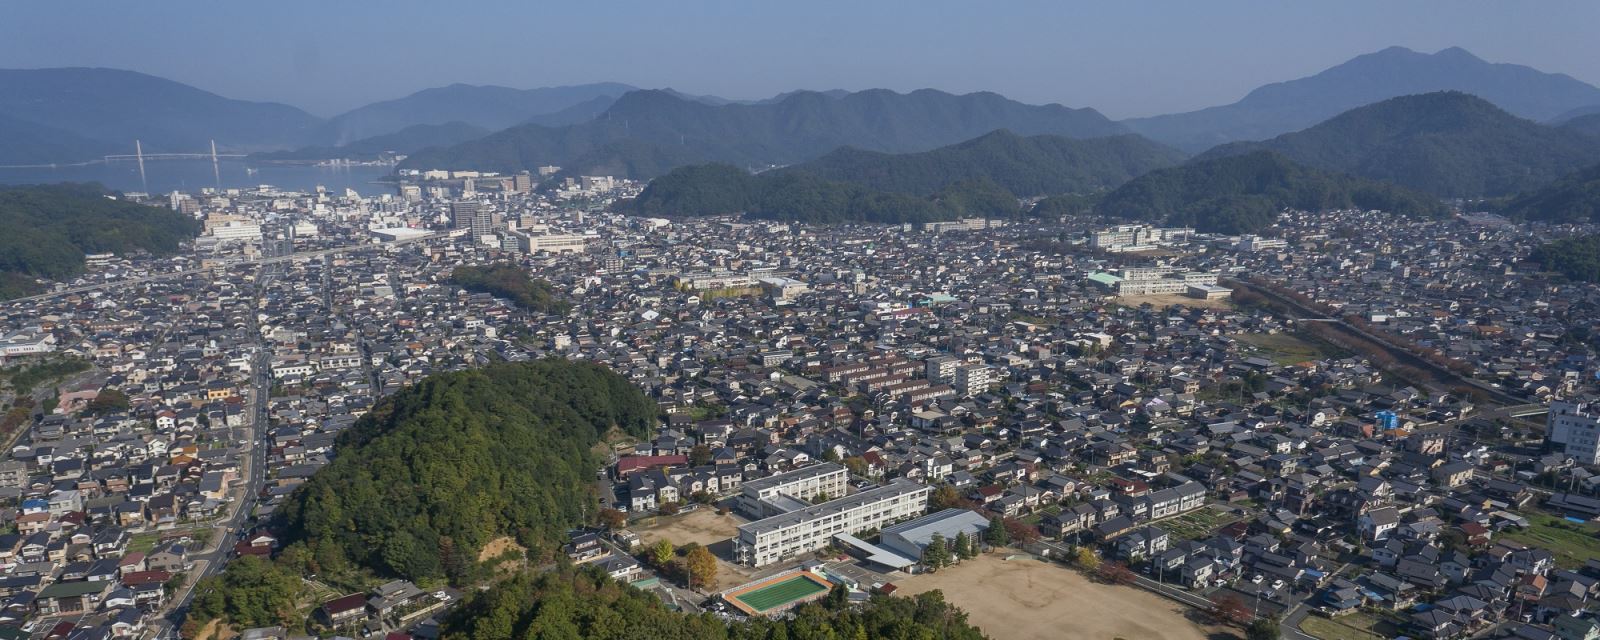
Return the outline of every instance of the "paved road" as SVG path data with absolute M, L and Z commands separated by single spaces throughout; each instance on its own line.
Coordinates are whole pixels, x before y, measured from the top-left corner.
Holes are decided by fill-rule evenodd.
M 151 625 L 151 638 L 176 638 L 192 602 L 194 586 L 202 579 L 219 573 L 225 568 L 234 545 L 253 511 L 265 482 L 269 432 L 268 411 L 270 400 L 270 349 L 261 336 L 256 314 L 261 293 L 278 274 L 273 262 L 263 267 L 256 280 L 256 295 L 249 304 L 248 329 L 256 340 L 256 351 L 252 359 L 252 381 L 254 401 L 251 436 L 241 447 L 242 462 L 246 469 L 246 480 L 243 485 L 243 492 L 232 515 L 225 521 L 217 525 L 212 544 L 193 559 L 196 570 L 187 587 L 180 592 L 166 615 Z

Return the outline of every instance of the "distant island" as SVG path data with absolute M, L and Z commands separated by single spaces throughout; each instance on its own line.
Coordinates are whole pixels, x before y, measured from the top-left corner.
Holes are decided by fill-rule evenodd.
M 192 238 L 200 231 L 199 222 L 173 211 L 116 199 L 114 193 L 96 184 L 59 184 L 0 187 L 0 227 L 6 230 L 0 237 L 0 300 L 38 292 L 41 288 L 35 279 L 42 278 L 59 280 L 76 276 L 84 271 L 86 254 L 109 253 L 124 255 L 140 252 L 162 255 L 174 254 L 183 242 Z

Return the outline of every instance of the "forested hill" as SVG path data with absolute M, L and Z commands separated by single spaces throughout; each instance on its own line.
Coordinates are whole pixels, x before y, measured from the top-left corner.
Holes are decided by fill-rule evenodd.
M 748 212 L 752 217 L 813 222 L 859 221 L 891 223 L 936 221 L 968 217 L 1010 218 L 1019 214 L 1018 198 L 1068 193 L 1092 193 L 1114 187 L 1153 169 L 1175 165 L 1184 158 L 1181 153 L 1133 135 L 1081 140 L 1048 135 L 1025 137 L 1002 129 L 958 144 L 918 153 L 892 154 L 844 147 L 815 160 L 755 175 L 725 163 L 682 167 L 654 180 L 632 205 L 642 215 L 712 215 Z
M 684 166 L 656 179 L 628 206 L 639 215 L 705 216 L 743 213 L 755 218 L 818 223 L 861 222 L 884 223 L 922 223 L 973 217 L 1009 219 L 1022 213 L 1016 196 L 985 178 L 954 183 L 928 196 L 878 191 L 849 183 L 822 179 L 805 173 L 771 173 L 752 175 L 738 167 L 722 164 Z
M 1431 196 L 1384 183 L 1307 168 L 1271 151 L 1259 151 L 1247 154 L 1200 161 L 1148 173 L 1107 194 L 1095 206 L 1095 213 L 1115 218 L 1195 227 L 1202 232 L 1245 233 L 1269 226 L 1283 209 L 1318 210 L 1347 208 L 1376 209 L 1398 214 L 1434 216 L 1447 214 L 1445 206 Z M 1048 198 L 1037 205 L 1036 210 L 1050 211 L 1059 207 Z
M 492 540 L 511 535 L 537 558 L 555 551 L 569 529 L 584 523 L 586 510 L 593 511 L 592 478 L 603 461 L 591 450 L 613 426 L 636 437 L 645 437 L 657 419 L 656 405 L 623 378 L 598 365 L 555 360 L 498 364 L 475 370 L 434 375 L 391 398 L 338 437 L 335 458 L 294 493 L 280 511 L 288 542 L 306 547 L 324 571 L 363 570 L 377 575 L 414 579 L 446 578 L 458 585 L 476 578 L 478 553 Z
M 1265 149 L 1275 151 L 1306 166 L 1386 181 L 1445 197 L 1500 197 L 1543 186 L 1578 169 L 1600 161 L 1600 140 L 1572 131 L 1551 127 L 1515 117 L 1477 96 L 1456 92 L 1442 92 L 1399 97 L 1349 111 L 1315 126 L 1260 142 L 1243 142 L 1224 145 L 1200 155 L 1201 160 Z
M 824 179 L 850 183 L 876 190 L 929 196 L 959 181 L 987 179 L 1018 196 L 1028 197 L 1111 189 L 1151 170 L 1176 165 L 1186 158 L 1182 153 L 1133 134 L 1081 140 L 1052 135 L 1024 136 L 1000 129 L 971 140 L 920 153 L 894 154 L 844 147 L 819 158 L 778 170 L 774 173 L 804 173 Z
M 1507 216 L 1519 219 L 1563 223 L 1600 222 L 1600 163 L 1572 174 L 1548 186 L 1520 195 L 1506 203 L 1502 212 Z
M 83 272 L 85 254 L 110 252 L 123 255 L 141 251 L 169 255 L 198 233 L 200 225 L 196 221 L 172 211 L 111 198 L 113 193 L 96 184 L 59 184 L 0 187 L 0 266 L 0 300 L 33 292 L 38 288 L 33 278 L 63 279 Z
M 987 636 L 967 622 L 967 614 L 946 602 L 938 590 L 907 597 L 875 595 L 863 605 L 850 604 L 841 589 L 832 592 L 827 599 L 801 606 L 788 615 L 773 618 L 757 617 L 730 623 L 709 614 L 689 615 L 670 611 L 656 594 L 624 586 L 594 569 L 568 568 L 536 575 L 524 574 L 469 595 L 464 604 L 444 620 L 441 631 L 443 640 L 545 639 L 550 638 L 609 640 L 637 639 L 666 640 L 888 639 L 893 640 L 982 640 Z
M 896 153 L 923 151 L 970 139 L 997 129 L 1008 129 L 1024 135 L 1048 134 L 1087 138 L 1129 133 L 1127 129 L 1091 109 L 1072 109 L 1058 105 L 1025 105 L 992 93 L 957 95 L 924 89 L 904 94 L 878 89 L 839 96 L 816 92 L 794 92 L 777 101 L 754 104 L 709 105 L 662 90 L 630 91 L 593 120 L 563 127 L 522 125 L 458 145 L 421 150 L 401 164 L 401 168 L 449 168 L 516 171 L 554 163 L 569 173 L 647 179 L 688 164 L 720 162 L 749 167 L 792 164 L 815 158 L 842 146 Z

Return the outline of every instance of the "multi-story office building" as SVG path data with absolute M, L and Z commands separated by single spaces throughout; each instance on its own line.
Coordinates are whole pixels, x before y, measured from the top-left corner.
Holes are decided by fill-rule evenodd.
M 853 535 L 871 529 L 875 529 L 920 515 L 925 511 L 932 488 L 907 479 L 897 479 L 891 484 L 820 504 L 809 506 L 740 526 L 733 542 L 736 560 L 757 567 L 763 566 L 825 547 L 839 534 Z

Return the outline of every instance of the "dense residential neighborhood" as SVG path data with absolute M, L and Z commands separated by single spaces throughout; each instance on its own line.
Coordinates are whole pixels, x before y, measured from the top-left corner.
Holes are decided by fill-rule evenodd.
M 610 205 L 638 184 L 585 179 L 548 195 L 529 192 L 527 179 L 445 174 L 381 197 L 236 189 L 164 196 L 161 203 L 200 216 L 211 231 L 176 258 L 109 258 L 59 292 L 0 306 L 7 371 L 83 362 L 7 401 L 27 410 L 0 471 L 7 533 L 0 537 L 0 625 L 25 637 L 162 637 L 174 631 L 195 582 L 241 556 L 271 557 L 280 544 L 271 517 L 289 494 L 337 454 L 338 436 L 387 397 L 434 373 L 551 357 L 602 363 L 655 399 L 662 415 L 654 438 L 613 443 L 595 510 L 621 514 L 612 527 L 572 533 L 565 555 L 689 609 L 768 616 L 732 590 L 682 587 L 650 562 L 640 534 L 691 517 L 723 523 L 712 548 L 725 585 L 791 579 L 796 568 L 867 593 L 970 570 L 971 550 L 1011 547 L 1123 585 L 1204 610 L 1232 602 L 1313 637 L 1328 623 L 1416 637 L 1593 638 L 1600 630 L 1590 600 L 1600 592 L 1600 498 L 1595 497 L 1595 347 L 1581 336 L 1600 288 L 1551 281 L 1529 257 L 1540 238 L 1566 229 L 1514 225 L 1487 215 L 1401 222 L 1373 211 L 1284 215 L 1269 239 L 1103 224 L 1091 218 L 946 226 L 817 226 L 720 218 L 673 220 L 618 215 Z M 320 585 L 309 623 L 329 633 L 429 635 L 460 593 L 395 580 L 349 594 Z M 571 310 L 542 309 L 451 283 L 456 267 L 510 265 L 551 289 Z M 241 629 L 246 638 L 302 636 L 308 629 Z

